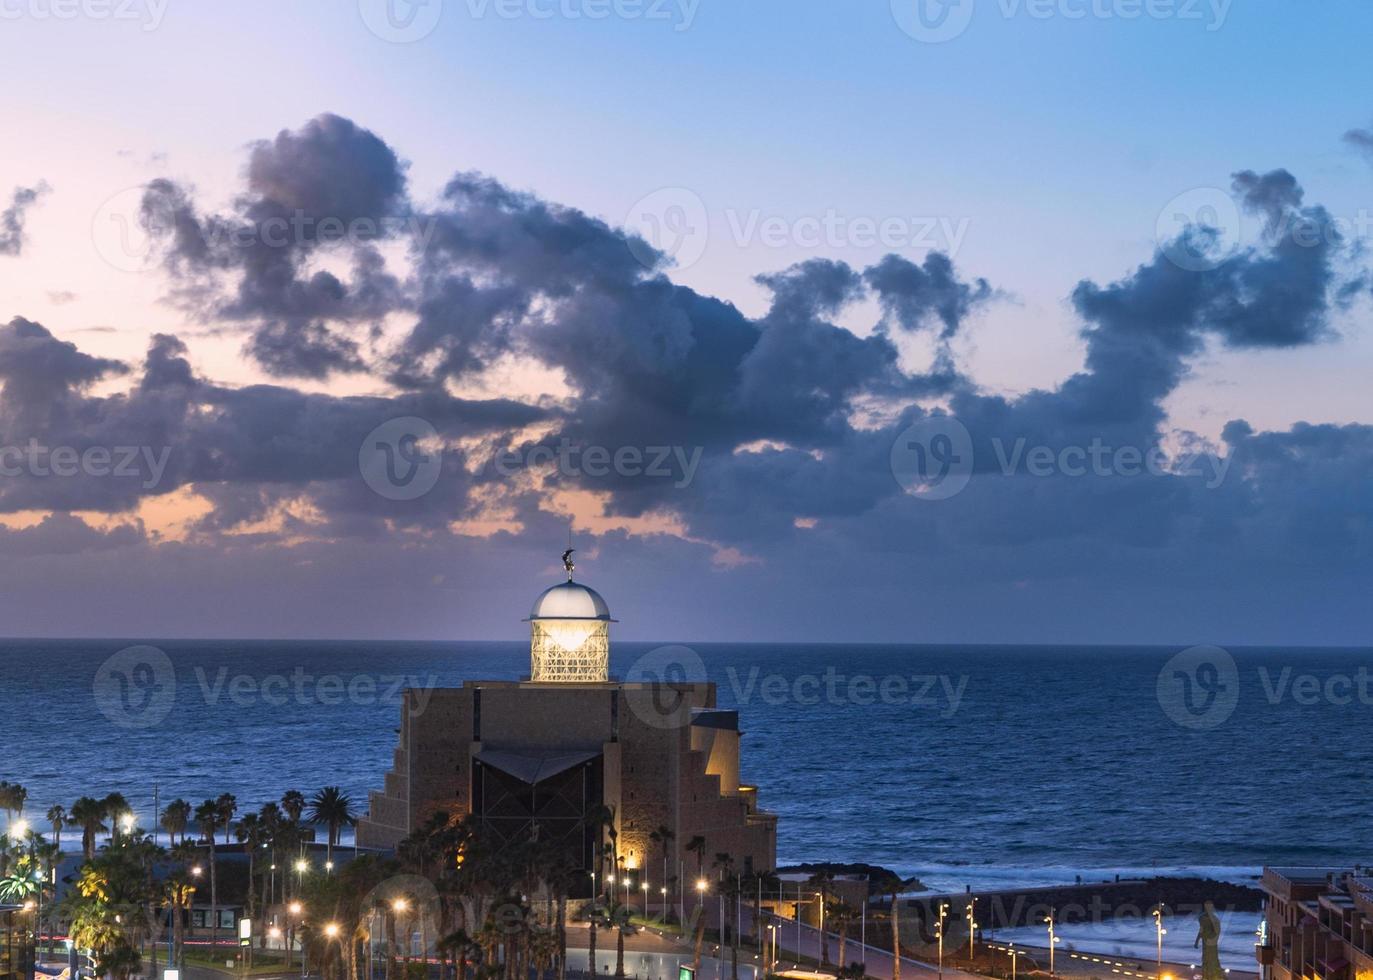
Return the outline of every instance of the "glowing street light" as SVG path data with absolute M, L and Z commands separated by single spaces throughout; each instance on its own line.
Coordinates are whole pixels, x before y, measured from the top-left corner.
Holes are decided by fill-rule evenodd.
M 17 840 L 24 837 L 28 833 L 29 827 L 27 820 L 20 819 L 12 822 L 9 826 L 9 835 Z
M 294 868 L 299 874 L 302 874 L 308 870 L 309 864 L 305 859 L 301 858 L 295 861 Z
M 326 936 L 332 939 L 337 938 L 340 932 L 340 928 L 338 924 L 333 922 L 326 923 L 323 930 Z
M 403 912 L 407 909 L 408 905 L 407 901 L 403 898 L 397 898 L 392 903 L 392 910 L 398 913 Z
M 1163 920 L 1162 905 L 1155 908 L 1153 915 L 1155 919 L 1157 946 L 1157 972 L 1160 977 L 1162 976 L 1163 937 L 1167 931 L 1163 926 Z

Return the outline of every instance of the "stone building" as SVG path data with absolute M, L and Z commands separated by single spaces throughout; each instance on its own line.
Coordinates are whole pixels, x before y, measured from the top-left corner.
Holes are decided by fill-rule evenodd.
M 669 671 L 639 670 L 647 679 L 620 683 L 609 676 L 609 609 L 597 591 L 573 581 L 570 553 L 565 558 L 569 579 L 543 592 L 531 612 L 531 671 L 525 681 L 466 681 L 461 688 L 406 693 L 394 761 L 381 790 L 370 793 L 370 810 L 356 827 L 360 846 L 385 848 L 393 846 L 437 810 L 475 817 L 502 840 L 558 840 L 583 870 L 611 873 L 604 841 L 615 840 L 621 878 L 658 899 L 665 887 L 673 894 L 696 876 L 699 857 L 686 846 L 697 836 L 706 841 L 700 852 L 708 870 L 718 852 L 731 854 L 739 871 L 775 869 L 776 817 L 757 808 L 756 788 L 740 783 L 740 733 L 737 712 L 717 708 L 714 683 L 660 680 Z M 601 806 L 609 808 L 614 832 L 597 833 L 593 817 Z
M 1373 980 L 1373 868 L 1338 869 L 1276 867 L 1263 870 L 1262 887 L 1268 897 L 1265 919 L 1256 949 L 1264 980 Z

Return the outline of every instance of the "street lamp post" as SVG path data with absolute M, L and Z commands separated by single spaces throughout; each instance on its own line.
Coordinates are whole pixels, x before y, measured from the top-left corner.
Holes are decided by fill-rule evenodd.
M 977 899 L 973 896 L 966 905 L 969 937 L 969 955 L 970 967 L 975 959 L 975 935 L 976 931 L 975 916 L 975 907 Z
M 1055 934 L 1055 928 L 1054 911 L 1052 907 L 1046 919 L 1049 943 L 1049 973 L 1051 978 L 1055 976 L 1055 945 L 1058 940 Z
M 948 913 L 949 907 L 947 902 L 940 903 L 937 925 L 938 949 L 938 977 L 942 980 L 943 974 L 944 932 L 944 923 Z

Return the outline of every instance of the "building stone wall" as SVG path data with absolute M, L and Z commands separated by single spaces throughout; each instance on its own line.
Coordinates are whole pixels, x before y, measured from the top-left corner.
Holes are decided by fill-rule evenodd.
M 461 815 L 471 811 L 472 758 L 484 748 L 546 752 L 598 750 L 604 757 L 604 802 L 616 811 L 618 846 L 625 867 L 645 876 L 654 892 L 662 885 L 664 849 L 650 837 L 661 826 L 673 832 L 666 856 L 671 879 L 684 867 L 688 879 L 696 874 L 696 859 L 684 849 L 695 835 L 706 838 L 705 865 L 708 870 L 717 852 L 730 852 L 740 870 L 775 868 L 776 817 L 758 810 L 756 789 L 740 786 L 739 736 L 730 713 L 713 712 L 716 693 L 713 684 L 538 684 L 526 682 L 469 682 L 461 688 L 407 693 L 402 709 L 401 732 L 392 767 L 380 789 L 369 794 L 370 810 L 357 826 L 359 845 L 389 849 L 438 809 Z

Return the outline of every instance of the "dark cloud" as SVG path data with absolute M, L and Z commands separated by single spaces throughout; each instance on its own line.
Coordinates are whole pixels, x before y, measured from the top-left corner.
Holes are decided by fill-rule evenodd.
M 1234 468 L 1220 484 L 1173 469 L 1138 477 L 1001 474 L 998 454 L 1017 446 L 1130 448 L 1142 452 L 1206 440 L 1167 429 L 1166 403 L 1209 347 L 1280 350 L 1333 339 L 1332 310 L 1360 289 L 1355 252 L 1287 171 L 1235 173 L 1232 187 L 1241 206 L 1263 220 L 1261 240 L 1195 270 L 1174 263 L 1172 242 L 1115 282 L 1080 281 L 1070 296 L 1086 350 L 1082 368 L 1056 386 L 1011 397 L 983 392 L 957 365 L 948 343 L 997 292 L 938 252 L 916 261 L 890 254 L 865 269 L 820 257 L 756 277 L 772 296 L 761 316 L 668 280 L 666 257 L 604 221 L 466 171 L 452 178 L 435 208 L 417 211 L 407 200 L 403 163 L 381 139 L 343 119 L 325 116 L 251 148 L 244 192 L 225 214 L 201 214 L 187 189 L 162 180 L 147 187 L 144 218 L 159 233 L 178 299 L 210 323 L 248 328 L 247 353 L 275 375 L 318 378 L 355 370 L 396 386 L 392 395 L 341 398 L 280 385 L 224 386 L 195 374 L 182 340 L 159 334 L 127 391 L 94 386 L 124 367 L 83 353 L 25 319 L 0 330 L 0 419 L 9 443 L 34 435 L 52 444 L 169 446 L 166 478 L 151 490 L 107 481 L 13 479 L 0 484 L 0 509 L 129 512 L 147 497 L 190 486 L 204 505 L 184 543 L 156 542 L 131 518 L 122 537 L 61 520 L 23 538 L 0 536 L 0 547 L 84 551 L 97 566 L 113 553 L 176 555 L 232 593 L 266 577 L 301 595 L 314 583 L 458 603 L 497 570 L 525 589 L 511 562 L 533 562 L 567 530 L 550 492 L 596 490 L 608 525 L 652 515 L 672 533 L 600 529 L 596 584 L 631 595 L 649 576 L 694 576 L 675 624 L 768 622 L 832 638 L 855 625 L 847 609 L 894 630 L 892 608 L 948 636 L 990 622 L 1073 636 L 1072 616 L 1118 628 L 1124 613 L 1144 622 L 1145 595 L 1205 623 L 1201 598 L 1224 603 L 1215 583 L 1240 583 L 1278 607 L 1320 595 L 1297 587 L 1291 600 L 1269 598 L 1277 583 L 1303 582 L 1328 554 L 1344 574 L 1340 587 L 1369 584 L 1373 441 L 1369 426 L 1304 426 L 1269 434 L 1232 422 L 1217 448 Z M 965 492 L 938 505 L 910 500 L 892 478 L 890 456 L 899 432 L 934 412 L 954 414 L 971 432 L 977 467 Z M 357 456 L 364 437 L 382 421 L 411 414 L 431 422 L 444 440 L 441 482 L 417 502 L 387 500 L 359 479 Z M 514 448 L 668 446 L 700 454 L 690 485 L 626 474 L 497 472 L 493 452 Z M 532 405 L 513 399 L 461 399 L 450 392 L 492 383 L 491 366 L 507 358 L 529 359 L 561 377 L 570 393 Z M 264 233 L 289 217 L 408 221 L 408 229 L 339 243 L 307 229 L 274 246 Z M 928 330 L 940 348 L 931 370 L 904 369 L 896 347 L 900 334 Z M 408 243 L 413 269 L 401 279 L 381 260 L 386 242 Z M 848 329 L 865 299 L 876 299 L 880 321 Z M 467 519 L 500 525 L 486 539 L 452 530 Z M 1191 228 L 1185 242 L 1204 243 L 1214 230 Z M 400 330 L 386 339 L 374 328 L 384 319 Z M 997 614 L 965 621 L 995 601 Z
M 941 336 L 946 339 L 953 336 L 973 307 L 992 298 L 992 289 L 985 279 L 978 279 L 972 284 L 957 279 L 950 257 L 938 252 L 931 252 L 920 266 L 897 255 L 889 255 L 864 273 L 867 284 L 878 294 L 886 318 L 906 331 L 917 331 L 928 325 L 934 317 L 942 324 Z
M 50 190 L 49 186 L 43 181 L 32 187 L 16 187 L 12 192 L 9 206 L 0 212 L 0 256 L 16 256 L 20 254 L 25 243 L 25 225 L 28 211 L 42 195 Z
M 1294 176 L 1285 170 L 1280 169 L 1261 175 L 1249 170 L 1233 174 L 1232 186 L 1244 206 L 1251 211 L 1262 215 L 1265 219 L 1266 227 L 1270 234 L 1280 230 L 1286 217 L 1301 207 L 1304 194 Z
M 337 372 L 364 370 L 364 365 L 357 343 L 347 337 L 331 333 L 323 323 L 290 320 L 266 324 L 256 331 L 248 342 L 246 351 L 272 375 L 324 379 Z
M 376 243 L 410 234 L 404 164 L 380 138 L 344 118 L 326 114 L 251 148 L 246 189 L 230 215 L 199 215 L 187 189 L 163 178 L 148 184 L 141 213 L 146 227 L 164 244 L 166 268 L 177 278 L 176 298 L 203 318 L 247 324 L 253 332 L 244 350 L 272 375 L 323 378 L 336 371 L 359 371 L 364 364 L 354 328 L 374 324 L 409 304 L 398 279 L 388 272 Z M 330 271 L 308 269 L 314 257 L 343 255 L 351 266 L 347 280 Z
M 1344 135 L 1344 141 L 1373 158 L 1373 129 L 1357 128 L 1347 131 Z

